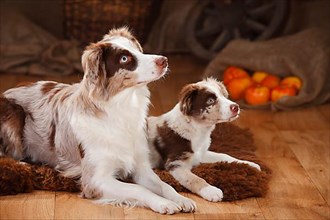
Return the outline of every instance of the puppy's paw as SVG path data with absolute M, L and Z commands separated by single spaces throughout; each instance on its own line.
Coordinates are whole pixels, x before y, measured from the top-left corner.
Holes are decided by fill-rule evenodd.
M 246 164 L 252 167 L 258 169 L 256 170 L 261 171 L 261 167 L 257 164 L 253 162 L 247 161 L 243 161 L 239 163 L 242 163 Z
M 151 204 L 150 208 L 154 211 L 159 213 L 162 214 L 174 214 L 180 212 L 182 209 L 179 204 L 176 203 L 169 200 L 165 200 L 165 199 L 161 201 L 160 201 L 155 204 Z
M 217 202 L 222 201 L 223 197 L 223 193 L 222 190 L 216 187 L 210 185 L 205 187 L 200 190 L 199 195 L 205 199 L 211 202 Z
M 195 202 L 192 200 L 183 196 L 179 195 L 178 198 L 174 199 L 173 201 L 179 205 L 182 209 L 183 212 L 193 212 L 195 211 L 197 207 Z

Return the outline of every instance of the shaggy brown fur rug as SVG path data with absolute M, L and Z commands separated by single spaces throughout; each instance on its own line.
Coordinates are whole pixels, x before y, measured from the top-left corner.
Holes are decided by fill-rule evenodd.
M 212 135 L 212 141 L 211 150 L 218 152 L 226 153 L 237 158 L 256 162 L 261 166 L 262 172 L 243 164 L 231 163 L 224 163 L 202 164 L 194 168 L 193 172 L 204 179 L 210 184 L 219 187 L 224 193 L 224 201 L 230 201 L 242 199 L 250 197 L 261 197 L 266 194 L 268 187 L 268 183 L 271 176 L 271 170 L 260 161 L 254 153 L 256 149 L 253 140 L 252 134 L 246 129 L 242 129 L 235 125 L 227 123 L 224 123 L 217 126 Z M 58 172 L 46 166 L 34 165 L 27 163 L 21 163 L 9 158 L 2 157 L 0 160 L 0 195 L 8 195 L 26 192 L 30 192 L 34 189 L 39 190 L 66 191 L 71 192 L 76 192 L 80 191 L 79 186 L 75 180 L 60 176 Z M 160 177 L 164 181 L 170 184 L 179 192 L 189 192 L 185 188 L 180 185 L 167 171 L 155 169 L 155 171 Z

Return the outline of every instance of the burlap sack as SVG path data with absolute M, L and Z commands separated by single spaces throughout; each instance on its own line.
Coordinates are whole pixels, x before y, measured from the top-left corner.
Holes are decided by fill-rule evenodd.
M 329 101 L 330 95 L 330 31 L 317 28 L 310 28 L 296 34 L 266 41 L 256 42 L 251 42 L 243 40 L 236 40 L 229 43 L 208 65 L 204 73 L 204 77 L 213 76 L 222 80 L 223 72 L 227 66 L 235 66 L 254 71 L 265 71 L 282 77 L 290 75 L 295 75 L 300 77 L 303 82 L 303 87 L 297 96 L 291 97 L 285 97 L 274 103 L 270 103 L 266 105 L 253 108 L 261 108 L 270 107 L 275 110 L 283 110 L 320 104 Z M 243 103 L 239 103 L 245 107 L 253 107 Z
M 59 40 L 46 31 L 15 11 L 10 11 L 2 10 L 2 14 L 0 16 L 0 72 L 9 73 L 29 74 L 34 75 L 67 75 L 78 72 L 82 72 L 80 58 L 81 54 L 81 50 L 78 46 L 78 42 Z

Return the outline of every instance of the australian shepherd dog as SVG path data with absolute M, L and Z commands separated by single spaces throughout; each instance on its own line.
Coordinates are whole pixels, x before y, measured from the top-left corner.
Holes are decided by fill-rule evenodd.
M 149 144 L 151 152 L 151 160 L 153 167 L 162 167 L 169 171 L 174 178 L 183 186 L 207 200 L 214 202 L 221 201 L 223 197 L 223 193 L 221 189 L 208 184 L 205 180 L 197 176 L 191 172 L 192 167 L 199 165 L 201 163 L 230 162 L 242 163 L 247 164 L 259 170 L 260 166 L 254 162 L 240 160 L 225 154 L 212 152 L 208 150 L 211 143 L 211 134 L 217 124 L 219 123 L 232 121 L 239 117 L 240 110 L 239 105 L 229 100 L 227 91 L 223 84 L 212 78 L 209 78 L 199 82 L 187 85 L 182 90 L 180 96 L 179 101 L 172 110 L 160 116 L 148 118 L 148 130 Z
M 132 205 L 149 207 L 156 212 L 167 214 L 171 214 L 179 212 L 192 212 L 197 207 L 193 201 L 180 195 L 170 186 L 162 181 L 153 171 L 148 158 L 149 151 L 146 133 L 146 120 L 150 95 L 147 84 L 164 76 L 168 70 L 167 58 L 159 55 L 144 54 L 139 43 L 126 28 L 112 29 L 101 41 L 87 46 L 82 56 L 82 64 L 84 72 L 84 76 L 81 82 L 73 85 L 64 84 L 51 81 L 39 81 L 34 83 L 22 84 L 3 93 L 0 98 L 0 155 L 10 156 L 18 160 L 29 158 L 31 161 L 44 163 L 63 173 L 65 176 L 79 179 L 84 197 L 98 200 L 103 203 Z M 120 180 L 131 177 L 133 183 L 128 183 Z

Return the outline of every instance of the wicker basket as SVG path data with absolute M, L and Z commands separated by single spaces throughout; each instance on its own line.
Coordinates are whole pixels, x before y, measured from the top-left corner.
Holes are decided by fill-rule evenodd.
M 82 43 L 83 46 L 93 42 L 99 41 L 111 28 L 125 25 L 130 28 L 141 43 L 145 43 L 148 34 L 154 21 L 161 4 L 161 1 L 153 0 L 65 0 L 65 33 L 67 38 L 77 40 Z

